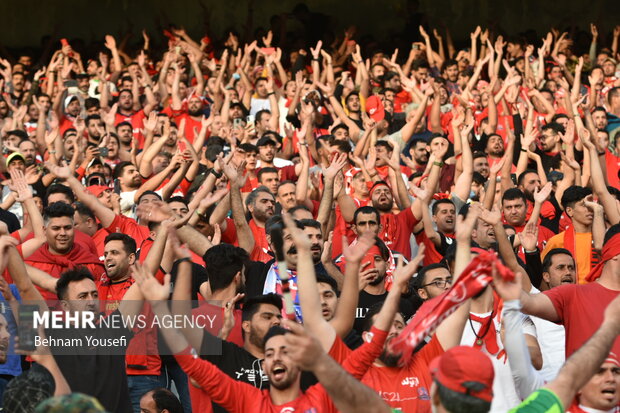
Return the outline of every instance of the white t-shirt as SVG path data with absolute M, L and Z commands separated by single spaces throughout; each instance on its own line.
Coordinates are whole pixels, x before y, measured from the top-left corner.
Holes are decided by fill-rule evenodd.
M 497 337 L 496 338 L 498 346 L 500 350 L 499 354 L 504 354 L 498 359 L 497 355 L 490 355 L 483 344 L 483 350 L 490 358 L 493 364 L 495 375 L 493 386 L 493 392 L 494 396 L 490 411 L 490 413 L 504 413 L 520 404 L 521 400 L 517 393 L 508 361 L 503 351 L 503 345 L 500 335 L 501 327 L 498 314 L 494 317 L 493 321 L 495 325 Z M 479 332 L 481 325 L 479 322 L 472 320 L 466 324 L 460 345 L 473 346 L 477 338 L 472 327 L 475 329 L 475 333 Z M 536 329 L 531 319 L 527 316 L 523 315 L 522 322 L 523 333 L 536 337 Z M 471 313 L 479 317 L 489 317 L 491 312 L 484 314 Z
M 267 110 L 271 111 L 270 103 L 269 99 L 261 99 L 252 97 L 251 99 L 250 106 L 250 113 L 248 113 L 252 116 L 255 116 L 257 112 L 261 111 L 262 110 Z
M 120 194 L 120 201 L 121 213 L 126 216 L 135 219 L 134 204 L 135 206 L 135 197 L 137 190 L 122 192 Z
M 543 360 L 543 366 L 540 372 L 547 382 L 554 380 L 565 361 L 565 330 L 564 326 L 545 320 L 541 318 L 532 316 L 531 318 L 536 328 L 538 335 L 538 339 L 542 354 Z M 537 294 L 541 291 L 532 286 L 529 294 Z

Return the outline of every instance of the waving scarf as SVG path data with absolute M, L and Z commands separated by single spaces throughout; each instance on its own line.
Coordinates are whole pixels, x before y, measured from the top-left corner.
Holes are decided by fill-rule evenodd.
M 392 342 L 393 351 L 402 354 L 401 363 L 407 364 L 418 344 L 427 336 L 433 333 L 440 323 L 455 311 L 470 298 L 482 291 L 492 280 L 493 266 L 501 278 L 510 281 L 514 279 L 514 273 L 502 264 L 499 260 L 496 253 L 491 251 L 484 251 L 477 255 L 465 269 L 459 278 L 455 281 L 447 292 L 426 302 L 403 331 Z

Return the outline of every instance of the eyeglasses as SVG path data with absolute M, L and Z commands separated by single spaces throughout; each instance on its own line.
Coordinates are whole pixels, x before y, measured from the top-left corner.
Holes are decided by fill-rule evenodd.
M 452 285 L 452 277 L 449 277 L 445 279 L 435 280 L 421 287 L 425 287 L 433 285 L 438 288 L 445 288 L 448 284 Z

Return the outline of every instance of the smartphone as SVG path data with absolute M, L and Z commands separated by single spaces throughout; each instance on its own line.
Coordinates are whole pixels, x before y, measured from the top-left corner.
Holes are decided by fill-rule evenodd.
M 412 47 L 413 50 L 417 50 L 419 49 L 419 45 L 417 44 L 413 44 Z
M 109 153 L 109 149 L 106 147 L 100 147 L 99 150 L 99 155 L 103 157 L 107 157 Z
M 253 115 L 248 115 L 246 118 L 246 123 L 249 124 L 254 124 L 255 120 L 255 116 Z
M 60 39 L 61 44 L 63 48 L 69 46 L 70 48 L 70 46 L 67 39 L 65 38 L 61 38 L 63 39 Z M 70 57 L 73 57 L 73 52 L 71 52 L 67 55 Z
M 177 140 L 178 148 L 181 153 L 182 153 L 187 149 L 186 142 L 183 140 Z
M 121 188 L 120 183 L 118 178 L 114 180 L 114 193 L 120 194 L 121 192 Z
M 33 351 L 36 349 L 35 342 L 35 338 L 37 334 L 37 331 L 34 326 L 34 313 L 40 310 L 38 305 L 29 305 L 21 304 L 18 311 L 19 311 L 18 317 L 19 321 L 18 326 L 19 348 L 26 351 Z
M 240 118 L 235 118 L 233 121 L 233 128 L 238 129 L 243 127 L 242 123 L 242 119 Z
M 272 47 L 263 47 L 265 48 L 261 48 L 261 52 L 266 55 L 270 55 L 275 53 L 276 51 L 276 49 Z
M 181 47 L 180 46 L 176 46 L 175 49 L 176 54 L 179 55 L 181 51 Z

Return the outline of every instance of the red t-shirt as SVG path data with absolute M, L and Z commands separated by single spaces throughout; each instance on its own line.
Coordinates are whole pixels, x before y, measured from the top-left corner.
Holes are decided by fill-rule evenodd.
M 431 413 L 430 390 L 432 382 L 429 369 L 429 365 L 433 359 L 443 354 L 444 350 L 437 339 L 433 338 L 430 342 L 414 355 L 406 366 L 399 368 L 371 366 L 363 377 L 362 383 L 379 393 L 392 408 L 400 409 L 404 412 Z M 338 336 L 328 354 L 337 361 L 342 362 L 351 352 Z
M 268 262 L 274 258 L 269 254 L 269 245 L 266 238 L 265 228 L 260 228 L 252 218 L 248 223 L 252 232 L 255 243 L 254 247 L 250 256 L 250 261 L 255 261 Z
M 207 302 L 203 302 L 200 306 L 192 310 L 192 315 L 195 317 L 199 315 L 207 316 L 207 320 L 213 320 L 212 324 L 208 321 L 204 321 L 205 328 L 212 336 L 217 336 L 223 327 L 224 314 L 225 308 Z M 226 341 L 231 342 L 242 348 L 245 341 L 243 339 L 241 326 L 242 322 L 242 315 L 241 310 L 234 310 L 234 315 L 235 323 L 233 328 L 230 332 Z
M 592 336 L 602 323 L 605 309 L 610 302 L 619 295 L 620 291 L 607 289 L 597 281 L 583 285 L 562 285 L 551 289 L 544 292 L 551 300 L 558 315 L 560 324 L 564 325 L 566 332 L 565 345 L 567 358 L 582 346 Z M 620 354 L 620 338 L 617 338 L 612 349 L 613 353 Z
M 323 413 L 338 412 L 323 387 L 319 385 L 312 386 L 291 402 L 276 406 L 271 399 L 269 390 L 261 390 L 247 383 L 235 380 L 224 373 L 208 361 L 194 358 L 190 353 L 189 347 L 180 354 L 175 355 L 176 360 L 187 375 L 199 383 L 204 392 L 215 402 L 229 412 L 250 413 L 266 413 L 319 412 Z
M 135 334 L 129 342 L 125 357 L 127 368 L 126 370 L 128 375 L 159 375 L 161 370 L 161 360 L 158 355 L 157 334 L 157 329 L 153 327 L 154 328 L 134 329 Z M 126 293 L 134 282 L 132 277 L 125 280 L 116 282 L 109 281 L 98 285 L 99 296 L 101 300 L 106 300 L 105 314 L 109 314 L 117 310 L 118 305 Z M 144 313 L 146 324 L 151 326 L 154 315 L 152 311 L 149 307 Z
M 381 215 L 382 230 L 379 235 L 389 249 L 401 253 L 409 261 L 411 254 L 410 237 L 414 228 L 418 221 L 413 214 L 411 208 L 407 208 L 396 214 L 392 213 L 388 213 Z
M 133 136 L 138 140 L 139 148 L 143 148 L 144 144 L 144 137 L 142 133 L 144 126 L 144 120 L 146 117 L 144 110 L 140 110 L 140 111 L 132 113 L 131 115 L 124 115 L 118 112 L 116 113 L 115 118 L 114 125 L 116 126 L 122 122 L 130 122 L 132 126 Z

